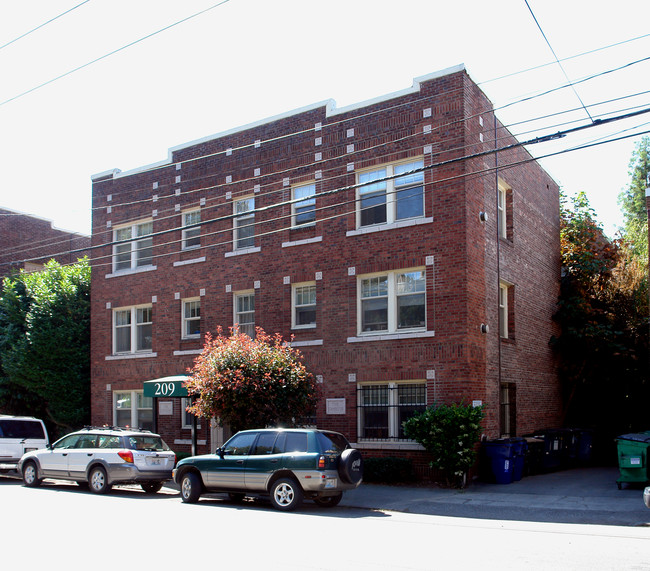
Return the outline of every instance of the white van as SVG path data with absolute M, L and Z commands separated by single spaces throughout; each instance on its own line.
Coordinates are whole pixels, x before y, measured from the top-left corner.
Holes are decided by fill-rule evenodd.
M 34 450 L 46 448 L 49 444 L 48 433 L 42 420 L 31 417 L 0 415 L 0 474 L 9 474 L 15 472 L 19 461 L 23 454 Z

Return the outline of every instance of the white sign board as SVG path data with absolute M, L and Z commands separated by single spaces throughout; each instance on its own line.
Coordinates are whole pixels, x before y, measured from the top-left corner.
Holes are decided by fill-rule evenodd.
M 331 415 L 346 415 L 346 398 L 336 398 L 334 399 L 326 399 L 326 414 Z

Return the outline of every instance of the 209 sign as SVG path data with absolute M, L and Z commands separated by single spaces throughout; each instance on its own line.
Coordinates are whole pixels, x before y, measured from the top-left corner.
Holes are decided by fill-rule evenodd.
M 186 377 L 171 377 L 147 381 L 144 384 L 144 396 L 156 398 L 165 397 L 187 397 L 188 395 L 187 389 L 182 385 Z

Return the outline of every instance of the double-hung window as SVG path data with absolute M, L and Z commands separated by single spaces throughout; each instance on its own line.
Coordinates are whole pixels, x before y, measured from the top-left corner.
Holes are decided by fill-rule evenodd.
M 501 238 L 512 240 L 512 188 L 500 178 L 498 180 L 498 196 L 497 213 L 498 231 Z
M 303 328 L 312 328 L 316 326 L 316 286 L 314 282 L 307 284 L 294 284 L 292 293 L 293 297 L 292 302 L 292 325 L 294 329 Z
M 255 199 L 250 197 L 234 201 L 234 212 L 235 216 L 234 223 L 234 249 L 237 250 L 254 247 L 255 229 Z
M 423 164 L 422 160 L 405 163 L 393 164 L 379 168 L 359 173 L 358 178 L 359 185 L 357 199 L 357 227 L 363 227 L 384 224 L 389 224 L 405 220 L 420 218 L 424 216 L 424 174 L 422 170 Z
M 405 440 L 402 424 L 413 415 L 426 409 L 426 382 L 422 381 L 415 382 L 383 383 L 359 385 L 357 390 L 358 428 L 359 438 L 364 439 L 391 440 Z
M 122 354 L 144 352 L 151 352 L 152 348 L 152 308 L 150 305 L 116 309 L 113 313 L 113 354 Z
M 113 271 L 128 270 L 133 270 L 145 266 L 149 266 L 153 264 L 153 222 L 147 221 L 127 226 L 119 227 L 114 230 L 113 263 Z
M 182 249 L 186 250 L 200 247 L 200 240 L 201 230 L 200 226 L 196 226 L 201 222 L 201 210 L 194 210 L 183 213 Z
M 153 397 L 145 397 L 142 391 L 120 391 L 114 393 L 114 422 L 115 426 L 140 428 L 148 430 L 153 430 Z
M 252 338 L 255 338 L 255 299 L 254 292 L 244 292 L 242 293 L 235 294 L 234 301 L 234 323 L 239 326 L 239 331 L 246 334 Z
M 314 223 L 316 218 L 315 203 L 315 184 L 310 184 L 306 185 L 293 187 L 293 200 L 303 199 L 292 204 L 292 226 L 299 226 Z
M 182 313 L 182 338 L 185 339 L 199 338 L 201 333 L 201 304 L 200 299 L 196 298 L 196 299 L 183 300 Z
M 504 281 L 500 281 L 499 286 L 499 334 L 502 339 L 509 339 L 514 340 L 514 286 L 511 284 Z
M 358 321 L 360 334 L 387 333 L 394 333 L 412 330 L 422 330 L 426 328 L 426 282 L 424 269 L 414 269 L 367 276 L 360 276 L 358 284 Z

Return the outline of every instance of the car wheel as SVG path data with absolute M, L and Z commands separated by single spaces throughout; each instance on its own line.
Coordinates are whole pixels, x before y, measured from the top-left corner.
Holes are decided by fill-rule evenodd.
M 229 497 L 232 502 L 239 503 L 243 502 L 245 497 L 245 494 L 241 493 L 228 493 Z
M 189 472 L 183 475 L 180 486 L 181 498 L 184 503 L 196 503 L 200 497 L 201 491 L 201 486 L 199 478 L 195 473 Z
M 337 506 L 340 502 L 344 494 L 341 492 L 336 495 L 331 496 L 319 497 L 314 498 L 314 502 L 321 507 L 327 507 L 329 508 Z
M 89 487 L 90 491 L 96 494 L 104 494 L 108 492 L 111 488 L 111 486 L 108 482 L 106 472 L 103 467 L 98 466 L 93 468 L 92 468 L 89 474 Z
M 271 502 L 274 508 L 283 511 L 290 511 L 294 510 L 302 503 L 303 497 L 303 493 L 298 483 L 293 478 L 279 478 L 271 487 Z
M 38 471 L 35 462 L 27 462 L 22 468 L 23 481 L 26 486 L 31 487 L 36 487 L 41 485 L 42 481 L 38 476 Z
M 349 448 L 344 450 L 339 460 L 339 466 L 338 470 L 341 478 L 344 482 L 355 485 L 361 482 L 363 475 L 363 462 L 361 454 L 357 449 Z
M 154 494 L 158 492 L 162 488 L 163 484 L 162 482 L 145 482 L 147 483 L 142 483 L 141 486 L 145 493 L 150 494 Z

